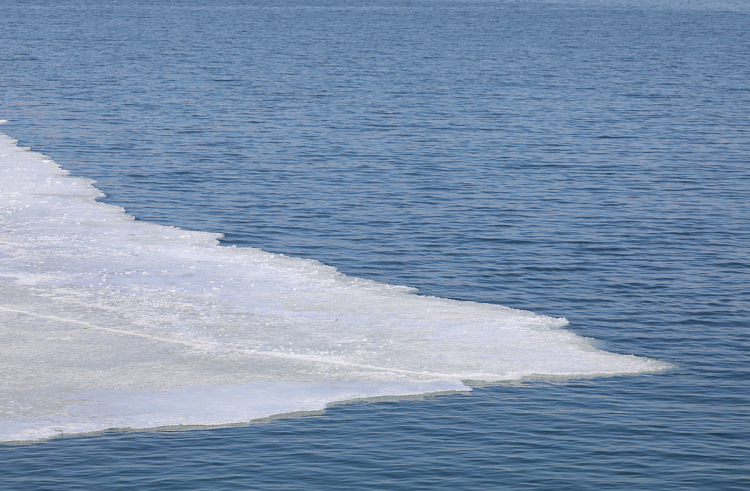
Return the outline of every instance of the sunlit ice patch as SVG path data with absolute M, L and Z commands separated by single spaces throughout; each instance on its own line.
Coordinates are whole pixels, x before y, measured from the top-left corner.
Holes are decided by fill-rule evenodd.
M 589 340 L 564 329 L 568 321 L 496 305 L 421 296 L 412 288 L 349 277 L 317 261 L 284 256 L 256 249 L 220 246 L 221 234 L 191 231 L 136 220 L 119 207 L 96 201 L 103 195 L 89 179 L 72 176 L 47 157 L 17 146 L 14 139 L 0 134 L 0 385 L 0 441 L 28 440 L 114 428 L 145 428 L 166 426 L 231 424 L 296 411 L 320 410 L 331 402 L 372 397 L 394 396 L 469 389 L 468 384 L 539 378 L 589 377 L 660 372 L 672 366 L 652 359 L 597 350 Z

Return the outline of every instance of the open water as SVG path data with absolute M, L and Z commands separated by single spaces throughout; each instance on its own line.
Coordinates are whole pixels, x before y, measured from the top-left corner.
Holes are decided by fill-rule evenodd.
M 0 59 L 1 130 L 76 175 L 96 180 L 104 203 L 121 206 L 135 221 L 113 208 L 92 205 L 96 191 L 5 138 L 2 149 L 10 167 L 3 184 L 2 312 L 2 429 L 9 443 L 0 448 L 0 486 L 5 489 L 749 489 L 750 478 L 750 9 L 745 2 L 656 0 L 460 1 L 84 1 L 3 1 Z M 59 423 L 81 430 L 106 428 L 123 399 L 155 420 L 119 426 L 161 426 L 168 417 L 209 424 L 217 411 L 194 402 L 241 397 L 221 391 L 269 383 L 272 402 L 304 391 L 311 410 L 348 397 L 460 390 L 446 395 L 336 405 L 319 414 L 242 426 L 183 431 L 114 431 L 88 436 L 55 436 Z M 270 320 L 252 346 L 238 327 L 239 314 Z M 249 365 L 258 379 L 246 376 L 245 353 L 270 355 L 299 366 Z M 460 380 L 507 380 L 466 390 Z M 39 193 L 47 181 L 65 189 L 47 198 Z M 320 297 L 333 306 L 324 312 L 305 309 Z M 393 339 L 365 338 L 376 323 Z M 491 324 L 510 337 L 487 340 Z M 185 231 L 223 232 L 222 247 L 213 246 L 216 236 Z M 337 370 L 322 369 L 325 357 L 341 361 Z M 133 284 L 123 275 L 139 272 L 150 277 Z M 259 280 L 264 304 L 251 304 Z M 428 338 L 409 338 L 418 329 L 432 329 Z M 47 440 L 21 445 L 35 431 Z M 249 263 L 261 274 L 239 278 Z M 307 326 L 326 326 L 322 341 Z M 155 347 L 166 340 L 191 349 Z M 139 345 L 149 335 L 152 353 Z

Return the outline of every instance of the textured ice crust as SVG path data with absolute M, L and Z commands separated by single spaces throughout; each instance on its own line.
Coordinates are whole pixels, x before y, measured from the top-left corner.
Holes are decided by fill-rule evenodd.
M 413 289 L 348 277 L 316 261 L 292 258 L 255 249 L 218 246 L 219 234 L 189 231 L 135 220 L 120 208 L 95 201 L 101 194 L 88 179 L 73 177 L 48 158 L 17 146 L 15 140 L 0 133 L 0 424 L 0 441 L 28 440 L 121 427 L 142 428 L 181 424 L 210 425 L 243 422 L 292 411 L 323 409 L 330 402 L 359 398 L 469 389 L 462 381 L 505 381 L 531 376 L 568 377 L 658 372 L 671 366 L 660 361 L 599 351 L 586 339 L 562 329 L 568 321 L 495 305 L 464 302 L 416 295 Z

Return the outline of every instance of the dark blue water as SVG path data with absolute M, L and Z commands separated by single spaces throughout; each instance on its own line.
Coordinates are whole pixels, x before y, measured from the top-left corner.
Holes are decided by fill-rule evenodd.
M 747 489 L 750 485 L 750 67 L 750 8 L 739 2 L 620 1 L 492 2 L 421 1 L 225 2 L 68 1 L 27 3 L 5 0 L 0 55 L 0 117 L 10 122 L 1 129 L 77 174 L 96 179 L 108 198 L 140 219 L 226 234 L 225 243 L 322 260 L 347 274 L 416 287 L 426 294 L 506 305 L 570 319 L 572 331 L 600 340 L 602 349 L 663 359 L 680 367 L 662 375 L 479 387 L 472 394 L 421 400 L 336 406 L 320 416 L 242 427 L 189 432 L 125 433 L 0 448 L 0 485 L 5 489 L 561 489 Z

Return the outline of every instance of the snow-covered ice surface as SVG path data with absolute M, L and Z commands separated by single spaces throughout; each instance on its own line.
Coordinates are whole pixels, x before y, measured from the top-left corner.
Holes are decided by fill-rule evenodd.
M 568 321 L 499 306 L 416 295 L 414 289 L 348 277 L 317 261 L 288 257 L 251 248 L 219 246 L 220 234 L 185 230 L 136 220 L 121 208 L 95 201 L 103 195 L 88 179 L 70 176 L 48 157 L 17 146 L 15 140 L 0 133 L 0 441 L 29 440 L 115 428 L 145 428 L 176 425 L 215 425 L 237 423 L 289 412 L 320 410 L 333 401 L 470 389 L 466 381 L 498 382 L 533 377 L 583 377 L 656 372 L 672 367 L 666 362 L 597 350 L 588 340 L 563 329 Z

